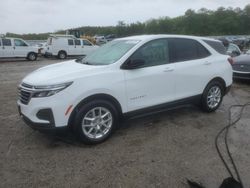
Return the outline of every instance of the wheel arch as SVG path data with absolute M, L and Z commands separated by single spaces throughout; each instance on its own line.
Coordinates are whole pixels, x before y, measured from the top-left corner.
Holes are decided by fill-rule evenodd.
M 68 55 L 66 50 L 62 49 L 64 50 L 59 50 L 57 54 L 58 56 L 61 52 L 65 53 L 66 57 Z
M 215 81 L 216 81 L 221 83 L 223 87 L 223 96 L 225 94 L 226 88 L 226 83 L 224 79 L 220 77 L 216 77 L 212 79 L 207 83 L 207 84 L 203 90 L 204 93 L 204 91 L 209 84 Z
M 68 121 L 68 126 L 71 127 L 74 123 L 74 119 L 76 114 L 81 106 L 91 101 L 99 99 L 108 101 L 114 105 L 114 106 L 117 110 L 119 115 L 123 114 L 122 113 L 122 109 L 121 105 L 116 98 L 108 94 L 100 93 L 101 94 L 96 94 L 89 96 L 86 98 L 82 100 L 76 105 L 71 113 L 69 118 Z

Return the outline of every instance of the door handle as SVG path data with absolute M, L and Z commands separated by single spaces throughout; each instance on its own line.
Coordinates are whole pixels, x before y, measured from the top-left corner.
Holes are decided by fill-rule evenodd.
M 4 45 L 2 48 L 3 49 L 5 49 Z
M 208 61 L 203 63 L 205 65 L 211 65 L 212 63 Z
M 12 48 L 15 49 L 15 47 Z
M 174 68 L 168 67 L 164 69 L 164 72 L 170 72 L 174 71 Z

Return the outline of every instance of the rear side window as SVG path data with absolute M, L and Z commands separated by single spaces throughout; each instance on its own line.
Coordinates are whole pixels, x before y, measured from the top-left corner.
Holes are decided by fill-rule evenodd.
M 223 44 L 222 42 L 218 41 L 202 40 L 205 42 L 211 47 L 219 53 L 225 55 L 226 53 L 226 49 Z
M 9 39 L 2 39 L 3 46 L 11 46 L 11 40 Z
M 75 40 L 75 45 L 81 45 L 81 44 L 80 40 Z
M 74 45 L 74 43 L 72 39 L 68 39 L 68 45 Z
M 192 39 L 170 38 L 172 39 L 169 39 L 169 46 L 170 62 L 177 62 L 186 61 L 204 58 L 209 56 L 210 54 L 208 50 L 202 45 L 197 41 Z
M 0 46 L 2 46 L 1 43 L 2 43 L 0 38 Z

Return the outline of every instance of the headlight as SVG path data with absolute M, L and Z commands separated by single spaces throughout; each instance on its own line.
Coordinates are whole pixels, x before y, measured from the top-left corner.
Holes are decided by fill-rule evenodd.
M 71 85 L 74 82 L 70 82 L 66 83 L 53 85 L 39 86 L 35 86 L 34 89 L 35 90 L 32 96 L 33 97 L 48 97 L 53 95 L 61 91 Z

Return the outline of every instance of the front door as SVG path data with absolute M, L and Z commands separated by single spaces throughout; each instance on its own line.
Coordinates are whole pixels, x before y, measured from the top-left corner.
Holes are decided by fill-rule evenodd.
M 22 40 L 18 39 L 14 39 L 14 49 L 13 54 L 14 52 L 14 57 L 26 57 L 27 55 L 29 46 Z
M 166 39 L 158 39 L 147 43 L 137 50 L 129 59 L 132 63 L 135 60 L 142 60 L 146 63 L 141 67 L 136 69 L 130 70 L 124 70 L 125 76 L 126 85 L 127 99 L 128 111 L 131 111 L 156 105 L 168 102 L 175 100 L 175 64 L 169 64 L 168 43 Z

